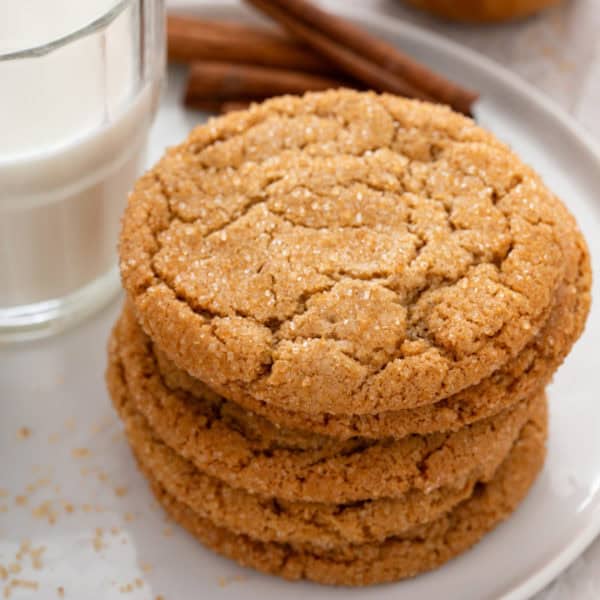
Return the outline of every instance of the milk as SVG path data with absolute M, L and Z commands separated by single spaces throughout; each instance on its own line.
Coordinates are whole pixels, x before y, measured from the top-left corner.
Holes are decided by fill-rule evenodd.
M 74 294 L 115 268 L 119 221 L 131 186 L 143 167 L 147 133 L 156 106 L 160 76 L 151 72 L 160 49 L 147 47 L 141 52 L 138 2 L 134 2 L 100 31 L 41 56 L 0 61 L 0 276 L 0 327 L 25 305 L 56 300 Z M 0 4 L 0 53 L 15 52 L 27 47 L 44 44 L 92 23 L 117 4 L 114 0 L 3 0 Z

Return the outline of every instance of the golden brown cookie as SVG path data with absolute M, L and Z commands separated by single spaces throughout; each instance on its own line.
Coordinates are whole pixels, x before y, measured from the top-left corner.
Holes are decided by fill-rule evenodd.
M 108 376 L 113 382 L 113 401 L 124 422 L 128 440 L 142 470 L 148 474 L 172 496 L 217 526 L 266 542 L 290 543 L 320 549 L 330 548 L 341 545 L 384 541 L 388 537 L 401 533 L 417 525 L 436 519 L 471 495 L 477 480 L 471 479 L 461 488 L 439 488 L 428 494 L 418 491 L 409 492 L 397 499 L 383 499 L 347 504 L 329 504 L 281 500 L 277 498 L 260 496 L 236 489 L 200 471 L 191 463 L 177 454 L 154 435 L 143 416 L 133 409 L 124 385 L 120 386 L 118 374 Z M 542 395 L 535 408 L 541 415 L 547 408 Z M 120 369 L 118 363 L 113 362 L 108 369 Z
M 432 13 L 442 18 L 473 23 L 490 23 L 522 18 L 532 15 L 548 7 L 558 4 L 560 0 L 405 0 L 411 4 L 421 9 Z
M 249 410 L 287 428 L 297 428 L 345 439 L 356 436 L 371 438 L 393 437 L 400 438 L 412 433 L 425 434 L 440 431 L 455 431 L 476 421 L 493 415 L 514 403 L 531 396 L 548 383 L 582 332 L 590 305 L 591 272 L 589 256 L 584 240 L 580 237 L 577 258 L 569 267 L 566 279 L 558 290 L 550 316 L 537 336 L 516 356 L 486 379 L 434 404 L 398 411 L 389 411 L 373 415 L 313 414 L 280 409 L 245 394 L 238 394 L 231 399 Z M 154 345 L 152 349 L 163 380 L 169 388 L 186 390 L 199 397 L 212 394 L 206 385 L 175 366 L 161 350 Z M 132 329 L 138 328 L 131 310 L 128 306 L 123 317 Z M 140 343 L 144 336 L 140 331 Z
M 493 479 L 489 483 L 479 485 L 472 496 L 438 519 L 378 544 L 349 545 L 319 552 L 288 544 L 259 542 L 248 536 L 235 534 L 199 516 L 166 492 L 162 486 L 149 477 L 154 493 L 168 514 L 193 534 L 207 547 L 246 566 L 293 580 L 303 578 L 326 584 L 361 586 L 398 580 L 435 568 L 471 547 L 486 533 L 511 514 L 529 490 L 543 464 L 547 426 L 546 415 L 539 415 L 523 428 L 519 439 Z
M 398 497 L 413 489 L 428 492 L 440 487 L 462 488 L 469 479 L 485 479 L 493 473 L 507 454 L 531 412 L 531 401 L 524 401 L 490 418 L 479 421 L 456 432 L 436 433 L 425 436 L 413 435 L 400 439 L 367 440 L 361 437 L 343 441 L 315 434 L 281 431 L 264 418 L 251 414 L 223 399 L 196 398 L 182 391 L 171 391 L 164 385 L 147 345 L 132 344 L 119 321 L 109 352 L 109 360 L 122 362 L 122 369 L 111 373 L 107 383 L 114 398 L 116 386 L 125 385 L 133 406 L 145 417 L 155 434 L 177 453 L 189 460 L 200 470 L 235 487 L 254 493 L 287 499 L 333 503 L 343 503 L 386 497 Z
M 342 90 L 271 100 L 247 110 L 214 119 L 194 130 L 183 144 L 173 148 L 137 183 L 124 216 L 120 245 L 122 280 L 144 329 L 177 366 L 231 397 L 241 392 L 279 408 L 310 413 L 363 414 L 417 407 L 440 400 L 482 380 L 517 354 L 542 328 L 580 236 L 573 218 L 536 175 L 505 146 L 468 119 L 444 107 L 373 93 Z

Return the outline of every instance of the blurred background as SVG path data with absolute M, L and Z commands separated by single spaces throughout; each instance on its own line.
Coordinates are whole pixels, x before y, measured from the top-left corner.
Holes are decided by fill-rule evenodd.
M 445 22 L 407 6 L 400 0 L 358 0 L 355 4 L 425 27 L 487 55 L 517 73 L 538 89 L 544 92 L 565 109 L 590 132 L 600 139 L 600 2 L 596 0 L 567 0 L 545 9 L 536 15 L 525 19 L 498 24 L 474 25 Z M 487 4 L 481 0 L 480 5 Z

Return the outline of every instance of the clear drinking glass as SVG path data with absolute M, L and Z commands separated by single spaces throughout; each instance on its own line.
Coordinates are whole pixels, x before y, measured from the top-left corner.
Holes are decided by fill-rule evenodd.
M 157 105 L 160 85 L 165 69 L 164 3 L 159 0 L 1 0 L 0 15 L 0 342 L 44 336 L 82 319 L 110 299 L 119 287 L 116 249 L 120 218 L 131 186 L 143 168 L 148 133 Z

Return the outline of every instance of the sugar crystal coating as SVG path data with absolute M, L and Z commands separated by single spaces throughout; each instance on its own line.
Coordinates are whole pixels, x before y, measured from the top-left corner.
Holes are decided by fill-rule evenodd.
M 207 123 L 193 131 L 186 142 L 172 149 L 136 186 L 123 221 L 120 262 L 123 282 L 145 330 L 178 366 L 211 385 L 235 394 L 241 391 L 275 406 L 312 413 L 370 413 L 414 407 L 434 402 L 482 380 L 516 354 L 534 337 L 547 317 L 578 235 L 572 217 L 529 168 L 490 134 L 446 108 L 374 93 L 332 91 L 298 98 L 283 97 Z

